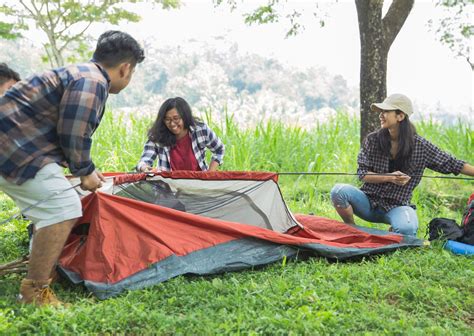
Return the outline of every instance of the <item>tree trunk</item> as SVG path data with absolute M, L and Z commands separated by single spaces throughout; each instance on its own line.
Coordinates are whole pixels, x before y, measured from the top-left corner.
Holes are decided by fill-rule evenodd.
M 54 59 L 50 60 L 50 61 L 54 68 L 55 67 L 63 67 L 65 64 L 63 57 L 61 53 L 58 49 L 55 43 L 50 45 L 52 55 L 53 53 Z
M 47 51 L 49 59 L 49 61 L 52 67 L 55 68 L 64 66 L 64 60 L 62 55 L 57 46 L 57 43 L 54 32 L 52 29 L 42 29 L 46 32 L 49 42 L 49 44 L 44 44 L 44 47 Z
M 377 129 L 379 125 L 378 114 L 374 113 L 370 110 L 370 105 L 375 102 L 381 102 L 387 95 L 386 81 L 387 73 L 387 61 L 389 49 L 409 14 L 413 6 L 414 0 L 394 0 L 391 5 L 384 18 L 382 18 L 382 14 L 383 0 L 355 0 L 358 17 L 361 48 L 360 89 L 360 106 L 361 126 L 360 130 L 361 142 L 363 141 L 367 134 Z

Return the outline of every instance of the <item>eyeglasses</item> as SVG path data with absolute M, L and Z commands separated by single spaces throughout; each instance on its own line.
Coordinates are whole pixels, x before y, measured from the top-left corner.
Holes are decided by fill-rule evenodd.
M 380 110 L 380 111 L 379 115 L 384 114 L 384 115 L 388 114 L 392 112 L 396 112 L 396 110 Z
M 178 123 L 183 119 L 179 116 L 175 116 L 171 118 L 164 118 L 164 123 L 167 124 L 171 124 L 172 122 L 176 124 L 177 123 Z

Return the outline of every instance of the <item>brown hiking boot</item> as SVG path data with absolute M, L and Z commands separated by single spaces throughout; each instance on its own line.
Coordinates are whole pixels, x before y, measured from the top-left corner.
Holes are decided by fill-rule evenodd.
M 26 304 L 34 304 L 40 306 L 46 305 L 59 306 L 64 306 L 64 303 L 58 300 L 53 292 L 50 287 L 51 279 L 37 281 L 29 279 L 23 279 L 21 283 L 20 289 L 20 293 L 18 297 L 18 302 Z

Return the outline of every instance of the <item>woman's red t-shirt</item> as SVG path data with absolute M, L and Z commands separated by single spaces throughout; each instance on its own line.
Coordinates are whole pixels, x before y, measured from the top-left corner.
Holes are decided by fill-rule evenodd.
M 170 163 L 172 171 L 179 170 L 202 171 L 197 161 L 192 148 L 192 143 L 191 138 L 188 134 L 182 138 L 178 140 L 175 146 L 171 148 L 170 153 Z

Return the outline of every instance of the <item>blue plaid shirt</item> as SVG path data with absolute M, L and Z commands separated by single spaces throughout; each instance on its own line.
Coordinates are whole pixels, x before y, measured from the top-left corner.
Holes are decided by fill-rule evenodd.
M 221 140 L 217 136 L 205 123 L 201 123 L 197 122 L 195 127 L 190 127 L 189 133 L 191 137 L 193 152 L 202 171 L 208 171 L 208 166 L 205 160 L 205 152 L 207 147 L 213 154 L 211 160 L 216 161 L 220 166 L 223 162 L 225 147 Z M 170 153 L 171 147 L 167 146 L 162 146 L 157 143 L 151 141 L 147 141 L 144 146 L 143 152 L 139 164 L 143 162 L 152 167 L 155 160 L 158 156 L 158 163 L 156 169 L 160 171 L 171 171 L 170 158 Z
M 18 83 L 5 93 L 0 99 L 0 174 L 9 181 L 20 184 L 34 177 L 39 170 L 46 164 L 55 162 L 68 167 L 74 176 L 84 176 L 93 172 L 95 167 L 90 157 L 91 137 L 96 128 L 99 124 L 104 111 L 105 103 L 108 96 L 110 79 L 105 71 L 98 64 L 90 62 L 51 70 Z

